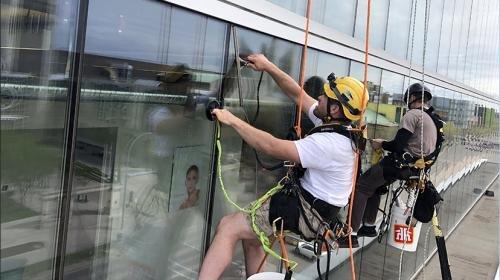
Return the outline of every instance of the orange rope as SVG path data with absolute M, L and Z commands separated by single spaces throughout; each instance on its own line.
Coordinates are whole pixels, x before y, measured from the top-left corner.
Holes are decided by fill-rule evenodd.
M 297 116 L 294 128 L 299 139 L 301 138 L 301 119 L 303 98 L 304 90 L 303 92 L 305 72 L 306 67 L 307 57 L 308 39 L 310 22 L 311 4 L 312 0 L 307 0 L 306 25 L 306 29 L 304 43 L 304 47 L 302 50 L 301 64 L 300 69 L 299 82 L 301 90 L 299 98 L 299 102 L 297 110 L 298 110 L 298 116 Z
M 352 210 L 354 199 L 359 165 L 358 164 L 360 157 L 361 151 L 358 149 L 355 154 L 352 183 L 351 190 L 351 194 L 348 215 L 348 225 L 351 229 Z M 371 4 L 371 0 L 368 0 L 367 14 L 365 36 L 365 48 L 364 71 L 364 89 L 367 90 L 368 57 L 369 35 L 370 26 Z M 349 244 L 349 249 L 351 269 L 352 279 L 355 280 L 356 276 L 355 266 L 352 247 L 352 238 L 350 233 L 348 238 Z M 363 127 L 364 117 L 364 112 L 366 108 L 362 111 L 360 121 L 358 127 L 359 128 Z M 361 105 L 365 103 L 365 97 L 364 93 Z
M 264 256 L 259 265 L 256 273 L 260 273 L 263 267 L 263 265 L 264 265 L 269 254 L 266 252 Z M 277 238 L 274 238 L 271 242 L 270 248 L 272 248 Z

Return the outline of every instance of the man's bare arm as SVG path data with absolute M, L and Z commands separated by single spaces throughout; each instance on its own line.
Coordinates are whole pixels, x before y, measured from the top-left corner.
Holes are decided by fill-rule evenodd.
M 266 132 L 258 129 L 245 122 L 224 109 L 214 109 L 213 113 L 219 121 L 234 128 L 239 135 L 252 147 L 261 152 L 278 159 L 292 161 L 298 163 L 300 163 L 299 155 L 296 147 L 293 141 L 284 140 L 277 138 Z

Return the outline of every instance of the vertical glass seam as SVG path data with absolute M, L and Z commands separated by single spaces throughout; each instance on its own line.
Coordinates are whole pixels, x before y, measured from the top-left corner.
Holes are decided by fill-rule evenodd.
M 215 150 L 215 143 L 217 135 L 215 129 L 215 121 L 213 125 L 214 131 L 212 141 L 214 143 L 212 146 L 212 154 L 210 172 L 211 170 L 210 182 L 209 186 L 208 197 L 205 210 L 206 216 L 206 228 L 203 239 L 203 254 L 200 255 L 201 261 L 202 261 L 210 246 L 211 240 L 211 232 L 214 208 L 214 202 L 217 184 L 217 172 L 218 164 L 217 159 L 219 151 Z M 232 24 L 226 22 L 225 38 L 224 36 L 225 43 L 225 47 L 222 65 L 223 67 L 222 72 L 222 76 L 228 71 L 231 39 L 231 30 Z M 221 104 L 223 104 L 224 83 L 221 83 L 220 88 L 218 99 L 221 100 Z
M 78 121 L 78 114 L 80 94 L 80 75 L 83 70 L 83 59 L 85 43 L 86 29 L 88 10 L 88 0 L 80 0 L 78 8 L 78 15 L 76 27 L 74 31 L 76 35 L 74 40 L 75 48 L 70 54 L 72 59 L 71 66 L 70 83 L 68 86 L 68 98 L 66 103 L 65 126 L 64 134 L 65 138 L 64 147 L 65 152 L 62 173 L 63 179 L 60 194 L 61 198 L 58 206 L 57 223 L 56 228 L 54 258 L 52 274 L 53 279 L 64 279 L 64 270 L 65 254 L 69 222 L 69 213 L 71 205 L 71 199 L 73 172 Z

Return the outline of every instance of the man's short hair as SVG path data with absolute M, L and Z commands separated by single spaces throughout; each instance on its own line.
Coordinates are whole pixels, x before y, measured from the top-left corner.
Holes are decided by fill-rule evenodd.
M 319 96 L 323 94 L 323 86 L 326 82 L 322 77 L 318 76 L 311 76 L 311 77 L 307 79 L 304 83 L 303 90 L 307 93 L 312 97 L 317 100 Z

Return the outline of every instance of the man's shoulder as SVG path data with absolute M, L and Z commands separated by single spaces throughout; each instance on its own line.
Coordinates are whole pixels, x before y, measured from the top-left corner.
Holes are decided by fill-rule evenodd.
M 409 109 L 403 117 L 403 121 L 408 121 L 416 119 L 420 119 L 421 118 L 422 112 L 420 109 L 411 109 L 410 111 Z M 425 112 L 424 115 L 426 115 Z
M 319 143 L 317 144 L 322 144 L 332 146 L 332 141 L 333 143 L 341 145 L 346 144 L 344 145 L 350 144 L 350 140 L 348 137 L 337 132 L 318 132 L 307 136 L 307 137 L 311 137 L 311 139 L 313 139 Z

